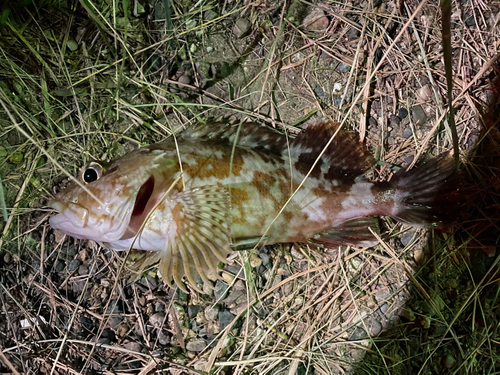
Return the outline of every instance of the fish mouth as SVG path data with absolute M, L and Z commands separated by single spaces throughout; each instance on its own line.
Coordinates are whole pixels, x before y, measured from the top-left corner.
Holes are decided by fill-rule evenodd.
M 49 221 L 51 227 L 73 237 L 80 239 L 89 238 L 82 233 L 82 231 L 87 223 L 88 215 L 88 210 L 82 207 L 72 203 L 69 205 L 59 201 L 49 201 L 48 206 L 56 210 L 58 213 L 50 218 Z

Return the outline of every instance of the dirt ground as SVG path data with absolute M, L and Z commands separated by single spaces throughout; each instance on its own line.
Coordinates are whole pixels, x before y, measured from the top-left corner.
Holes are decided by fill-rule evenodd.
M 498 237 L 499 137 L 497 117 L 499 25 L 499 3 L 468 0 L 452 3 L 451 28 L 454 81 L 453 99 L 461 160 L 460 187 L 467 202 L 454 225 L 444 229 L 418 229 L 381 217 L 381 244 L 371 248 L 338 247 L 325 249 L 303 244 L 281 244 L 233 253 L 213 289 L 203 285 L 203 294 L 190 289 L 188 294 L 164 284 L 153 269 L 133 284 L 120 272 L 126 254 L 107 250 L 90 241 L 72 239 L 52 230 L 47 221 L 54 211 L 45 205 L 91 160 L 111 160 L 143 145 L 157 142 L 197 122 L 250 120 L 294 135 L 307 125 L 328 119 L 342 123 L 344 130 L 356 135 L 378 162 L 369 173 L 370 180 L 387 181 L 398 167 L 451 150 L 440 10 L 438 2 L 394 1 L 365 2 L 241 1 L 142 0 L 138 1 L 51 1 L 4 2 L 0 15 L 0 188 L 0 208 L 6 209 L 0 220 L 0 372 L 18 374 L 437 374 L 497 373 L 499 340 Z

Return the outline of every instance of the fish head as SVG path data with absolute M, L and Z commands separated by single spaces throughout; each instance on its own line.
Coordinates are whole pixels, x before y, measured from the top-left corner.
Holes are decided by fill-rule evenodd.
M 159 180 L 168 174 L 168 166 L 175 165 L 175 161 L 166 157 L 165 153 L 159 150 L 152 152 L 147 147 L 135 151 L 111 163 L 107 166 L 101 163 L 93 162 L 84 167 L 73 183 L 49 202 L 49 206 L 59 212 L 48 221 L 53 228 L 73 237 L 81 239 L 89 239 L 101 243 L 108 243 L 117 241 L 137 232 L 148 212 L 161 197 L 161 193 L 157 187 Z

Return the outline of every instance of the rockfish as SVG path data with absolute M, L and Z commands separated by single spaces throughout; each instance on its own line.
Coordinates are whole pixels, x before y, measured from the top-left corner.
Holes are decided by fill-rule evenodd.
M 73 184 L 48 204 L 59 212 L 49 220 L 53 228 L 73 237 L 93 240 L 105 247 L 115 250 L 139 249 L 155 252 L 147 261 L 148 266 L 159 261 L 158 270 L 164 281 L 182 286 L 183 276 L 195 289 L 198 274 L 205 283 L 217 276 L 218 266 L 233 249 L 250 248 L 258 244 L 310 241 L 321 244 L 349 244 L 359 246 L 371 246 L 377 242 L 369 228 L 377 232 L 374 216 L 385 215 L 417 227 L 440 226 L 447 217 L 447 199 L 443 199 L 443 189 L 455 173 L 455 164 L 448 154 L 418 164 L 410 171 L 401 170 L 394 175 L 390 182 L 372 182 L 363 176 L 372 167 L 374 159 L 360 144 L 345 133 L 339 131 L 327 149 L 323 150 L 336 131 L 336 123 L 322 123 L 311 126 L 293 139 L 268 128 L 252 123 L 233 125 L 217 123 L 190 127 L 174 139 L 140 148 L 106 165 L 94 162 L 84 168 L 79 177 L 81 184 Z

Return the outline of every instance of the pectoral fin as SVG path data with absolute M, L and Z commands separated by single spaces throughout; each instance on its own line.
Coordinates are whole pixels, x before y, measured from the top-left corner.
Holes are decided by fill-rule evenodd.
M 172 279 L 183 290 L 182 276 L 185 276 L 192 287 L 196 288 L 196 278 L 198 274 L 205 283 L 209 283 L 209 279 L 216 279 L 218 271 L 217 267 L 219 262 L 226 262 L 226 257 L 231 251 L 230 245 L 231 241 L 230 227 L 231 223 L 230 208 L 230 196 L 225 188 L 217 186 L 206 186 L 185 191 L 175 194 L 169 198 L 173 219 L 176 224 L 175 232 L 167 242 L 165 248 L 161 253 L 158 269 L 165 283 L 171 284 Z

